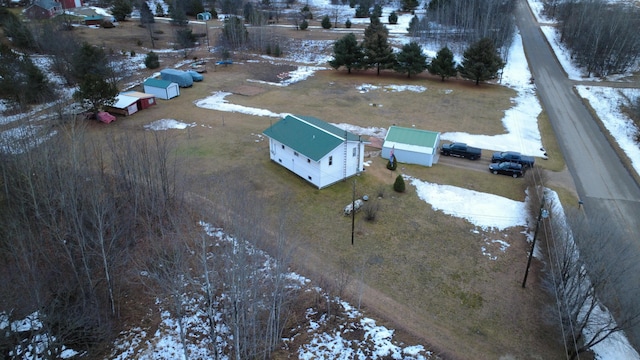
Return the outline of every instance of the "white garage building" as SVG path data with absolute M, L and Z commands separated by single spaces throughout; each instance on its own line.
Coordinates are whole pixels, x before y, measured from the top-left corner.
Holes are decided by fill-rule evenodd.
M 151 94 L 155 95 L 158 98 L 168 100 L 172 98 L 180 95 L 179 85 L 177 83 L 166 80 L 157 79 L 153 78 L 149 78 L 144 81 L 143 85 L 144 93 Z
M 426 166 L 432 166 L 437 155 L 439 144 L 439 137 L 440 133 L 412 128 L 407 128 L 395 126 L 391 126 L 388 131 L 384 141 L 381 153 L 382 158 L 389 159 L 392 150 L 397 162 L 409 164 L 416 164 Z

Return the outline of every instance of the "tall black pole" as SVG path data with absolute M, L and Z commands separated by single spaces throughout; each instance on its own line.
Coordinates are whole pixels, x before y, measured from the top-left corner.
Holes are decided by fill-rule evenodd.
M 524 276 L 523 282 L 522 283 L 522 287 L 525 288 L 529 270 L 533 255 L 537 238 L 539 227 L 539 225 L 543 215 L 545 198 L 544 199 L 544 195 L 542 198 L 541 205 L 539 213 L 536 224 L 536 228 L 535 230 L 531 248 L 527 263 L 526 270 Z
M 354 244 L 354 236 L 355 218 L 355 214 L 356 210 L 355 205 L 355 183 L 356 185 L 355 178 L 353 180 L 353 190 L 352 207 L 351 211 L 352 215 L 352 222 L 351 237 L 351 241 L 352 247 Z

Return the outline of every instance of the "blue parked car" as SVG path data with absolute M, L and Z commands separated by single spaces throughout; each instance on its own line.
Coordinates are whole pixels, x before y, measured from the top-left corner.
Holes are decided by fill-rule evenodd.
M 202 81 L 204 77 L 199 73 L 193 70 L 187 70 L 187 74 L 188 72 L 191 76 L 193 80 L 193 81 L 197 82 Z

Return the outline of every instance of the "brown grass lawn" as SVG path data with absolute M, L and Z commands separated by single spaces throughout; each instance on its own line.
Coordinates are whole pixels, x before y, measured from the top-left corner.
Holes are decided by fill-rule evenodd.
M 181 91 L 181 96 L 129 117 L 121 117 L 110 125 L 91 123 L 90 131 L 97 139 L 109 133 L 138 136 L 147 132 L 142 126 L 164 117 L 197 125 L 186 130 L 167 130 L 175 143 L 178 157 L 187 174 L 185 190 L 205 197 L 215 204 L 235 188 L 242 189 L 242 198 L 268 210 L 261 220 L 265 227 L 284 217 L 288 223 L 290 244 L 296 249 L 293 268 L 356 304 L 360 301 L 368 314 L 379 318 L 381 323 L 397 330 L 397 336 L 408 344 L 419 342 L 450 359 L 562 359 L 563 352 L 555 326 L 544 322 L 542 314 L 551 303 L 539 285 L 540 265 L 535 260 L 526 289 L 521 288 L 528 247 L 520 227 L 501 232 L 484 231 L 463 220 L 436 211 L 416 196 L 415 188 L 408 184 L 406 193 L 395 193 L 391 188 L 397 174 L 402 173 L 430 182 L 453 185 L 496 194 L 520 201 L 525 197 L 522 180 L 438 164 L 431 168 L 403 165 L 394 173 L 386 169 L 384 160 L 377 157 L 364 159 L 372 162 L 365 172 L 354 180 L 357 196 L 368 195 L 381 206 L 375 221 L 365 221 L 362 211 L 355 218 L 355 244 L 351 246 L 351 219 L 342 215 L 342 208 L 351 201 L 353 181 L 349 180 L 322 190 L 315 189 L 299 178 L 269 160 L 267 140 L 258 134 L 279 119 L 201 109 L 192 104 L 216 91 L 232 92 L 228 102 L 274 111 L 314 116 L 330 122 L 385 128 L 393 124 L 444 132 L 463 131 L 475 134 L 497 134 L 504 131 L 500 120 L 515 91 L 496 85 L 475 86 L 470 82 L 454 80 L 443 82 L 426 74 L 410 79 L 390 73 L 378 76 L 371 72 L 320 71 L 307 80 L 287 87 L 278 87 L 245 81 L 283 69 L 261 63 L 240 61 L 232 66 L 210 68 L 203 82 Z M 424 93 L 372 91 L 362 94 L 357 89 L 362 83 L 423 85 L 428 89 Z M 543 118 L 541 124 L 544 144 L 548 151 L 559 154 L 548 122 Z M 563 170 L 562 159 L 558 156 L 540 164 L 554 171 Z M 209 212 L 201 215 L 205 220 L 223 225 L 219 214 Z M 493 240 L 507 241 L 510 245 L 504 253 Z M 289 33 L 311 38 L 313 33 L 284 29 Z M 347 287 L 341 286 L 345 274 L 349 280 Z M 482 247 L 496 259 L 483 255 Z M 570 193 L 562 196 L 572 201 Z

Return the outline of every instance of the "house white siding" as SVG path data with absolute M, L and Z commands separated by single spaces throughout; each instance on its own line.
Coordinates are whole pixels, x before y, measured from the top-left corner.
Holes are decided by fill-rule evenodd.
M 337 147 L 324 157 L 320 162 L 321 177 L 320 178 L 319 188 L 323 188 L 359 173 L 363 171 L 364 149 L 364 144 L 356 142 L 347 142 L 346 157 L 345 156 L 345 144 Z
M 270 159 L 286 168 L 317 187 L 321 189 L 359 173 L 363 171 L 364 155 L 364 142 L 347 142 L 347 155 L 345 161 L 345 145 L 338 146 L 319 161 L 315 161 L 297 152 L 283 144 L 273 139 L 270 139 Z

